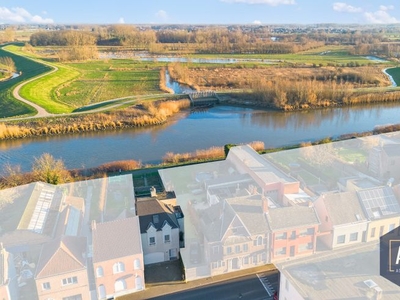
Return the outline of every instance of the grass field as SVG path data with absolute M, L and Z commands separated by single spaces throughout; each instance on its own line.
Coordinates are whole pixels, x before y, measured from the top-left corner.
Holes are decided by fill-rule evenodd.
M 15 64 L 18 71 L 22 72 L 21 76 L 11 80 L 0 82 L 0 117 L 6 117 L 28 115 L 34 114 L 35 110 L 31 107 L 17 100 L 12 96 L 12 92 L 15 86 L 23 81 L 27 80 L 51 70 L 51 68 L 21 56 L 16 55 L 7 51 L 0 49 L 0 57 L 11 57 Z
M 398 68 L 391 68 L 386 70 L 387 73 L 392 76 L 393 80 L 396 82 L 397 86 L 400 86 L 400 67 L 396 67 Z
M 362 64 L 377 63 L 370 60 L 368 60 L 365 56 L 351 55 L 348 48 L 344 46 L 326 46 L 293 54 L 214 54 L 190 55 L 190 57 L 207 58 L 227 58 L 225 57 L 243 59 L 266 59 L 282 61 L 293 63 L 308 64 L 323 64 L 325 65 L 329 63 L 334 64 L 346 64 L 352 62 Z
M 58 87 L 56 92 L 59 100 L 69 104 L 75 107 L 79 107 L 121 97 L 149 94 L 157 94 L 162 92 L 159 88 L 159 70 L 160 64 L 141 62 L 124 59 L 109 59 L 111 60 L 92 61 L 81 63 L 71 63 L 67 65 L 79 71 L 82 75 L 77 79 Z

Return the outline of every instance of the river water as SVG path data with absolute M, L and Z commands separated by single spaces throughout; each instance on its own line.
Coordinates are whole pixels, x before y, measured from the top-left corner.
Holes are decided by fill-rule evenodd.
M 275 147 L 319 139 L 329 136 L 336 136 L 341 134 L 371 130 L 377 125 L 400 123 L 400 104 L 384 104 L 382 105 L 368 105 L 340 108 L 322 109 L 310 111 L 292 112 L 282 112 L 227 106 L 217 106 L 201 112 L 181 112 L 164 125 L 146 128 L 87 133 L 72 135 L 32 138 L 18 140 L 0 141 L 0 171 L 5 163 L 19 164 L 24 171 L 30 170 L 34 157 L 38 157 L 43 153 L 47 152 L 58 158 L 62 158 L 68 168 L 94 167 L 106 162 L 130 159 L 140 160 L 144 163 L 158 163 L 166 152 L 180 153 L 203 149 L 213 146 L 222 146 L 228 143 L 245 143 L 258 140 L 264 142 L 266 147 Z

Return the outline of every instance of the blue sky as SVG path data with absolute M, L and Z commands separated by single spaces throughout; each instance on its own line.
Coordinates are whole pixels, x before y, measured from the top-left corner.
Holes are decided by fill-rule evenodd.
M 21 23 L 98 24 L 123 23 L 132 24 L 269 24 L 280 24 L 297 23 L 301 24 L 322 23 L 353 23 L 368 24 L 375 23 L 379 24 L 400 23 L 400 0 L 349 0 L 345 1 L 313 0 L 163 0 L 113 0 L 109 1 L 99 0 L 95 1 L 81 0 L 56 1 L 44 0 L 2 0 L 0 4 L 0 23 Z

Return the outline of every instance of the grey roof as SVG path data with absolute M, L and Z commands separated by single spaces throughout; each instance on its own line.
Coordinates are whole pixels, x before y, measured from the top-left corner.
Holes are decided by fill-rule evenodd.
M 325 205 L 329 217 L 333 225 L 338 225 L 351 223 L 361 221 L 365 221 L 367 220 L 359 201 L 356 192 L 352 191 L 352 192 L 335 193 L 329 194 L 325 194 L 321 196 Z
M 357 191 L 357 194 L 367 217 L 371 220 L 383 218 L 387 217 L 391 217 L 394 215 L 400 215 L 400 206 L 391 188 L 387 186 L 382 186 L 384 187 L 379 187 Z
M 314 207 L 302 206 L 294 205 L 296 206 L 282 207 L 278 208 L 270 209 L 267 215 L 267 219 L 269 227 L 273 231 L 277 231 L 287 229 L 295 228 L 299 228 L 321 224 L 316 213 Z
M 146 233 L 151 223 L 157 230 L 161 230 L 166 221 L 172 228 L 178 228 L 178 223 L 175 215 L 173 206 L 163 203 L 156 199 L 148 199 L 144 200 L 137 201 L 137 215 L 139 216 L 140 228 L 140 233 Z
M 262 210 L 261 198 L 260 194 L 255 196 L 236 198 L 226 199 L 227 202 L 238 216 L 251 235 L 261 234 L 266 232 L 268 229 L 268 225 L 264 214 Z
M 129 218 L 102 223 L 95 224 L 92 229 L 93 243 L 93 263 L 124 257 L 131 255 L 142 253 L 141 237 L 139 231 L 139 222 L 137 216 Z

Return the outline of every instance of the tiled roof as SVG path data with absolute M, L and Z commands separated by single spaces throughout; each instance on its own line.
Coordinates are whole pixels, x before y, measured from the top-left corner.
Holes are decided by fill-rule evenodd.
M 178 224 L 175 216 L 173 206 L 165 204 L 160 201 L 156 199 L 137 200 L 137 214 L 139 217 L 140 225 L 140 229 L 141 233 L 146 233 L 150 223 L 157 229 L 155 230 L 161 230 L 163 226 L 165 221 L 173 228 L 178 228 Z M 158 216 L 157 218 L 153 218 L 153 216 Z
M 267 215 L 267 219 L 269 227 L 273 231 L 295 228 L 302 228 L 306 227 L 321 224 L 316 213 L 314 207 L 303 206 L 299 206 L 295 206 L 285 207 L 270 209 Z
M 82 237 L 62 236 L 51 241 L 43 245 L 36 271 L 36 278 L 42 278 L 75 271 L 86 268 L 86 260 L 83 256 L 86 251 L 86 238 Z
M 142 253 L 141 238 L 139 231 L 139 224 L 138 217 L 130 217 L 132 218 L 120 219 L 103 223 L 98 223 L 94 225 L 92 230 L 93 244 L 93 263 L 110 260 L 140 253 Z
M 331 221 L 333 225 L 349 224 L 350 223 L 362 221 L 366 221 L 366 217 L 360 204 L 356 192 L 344 192 L 342 193 L 337 193 L 325 194 L 321 196 L 325 205 L 328 214 Z
M 261 195 L 256 195 L 256 196 L 236 198 L 232 198 L 226 200 L 238 216 L 251 235 L 260 234 L 266 233 L 268 227 L 265 216 L 262 210 Z

